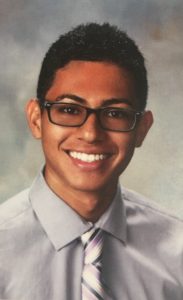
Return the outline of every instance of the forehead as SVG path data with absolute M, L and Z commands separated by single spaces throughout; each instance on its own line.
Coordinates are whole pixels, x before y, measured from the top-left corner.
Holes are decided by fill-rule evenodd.
M 63 68 L 57 70 L 52 85 L 46 94 L 46 98 L 50 100 L 55 100 L 64 94 L 73 94 L 85 99 L 89 102 L 89 104 L 95 100 L 95 105 L 99 105 L 101 100 L 113 98 L 121 98 L 130 99 L 135 105 L 136 98 L 133 78 L 129 71 L 115 64 L 107 62 L 74 61 L 71 61 Z

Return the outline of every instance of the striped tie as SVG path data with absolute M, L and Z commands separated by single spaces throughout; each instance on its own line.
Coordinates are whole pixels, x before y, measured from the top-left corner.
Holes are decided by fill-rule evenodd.
M 98 300 L 98 299 L 102 300 L 104 296 L 104 292 L 103 287 L 101 281 L 101 261 L 103 241 L 103 233 L 101 229 L 97 229 L 93 227 L 88 231 L 81 236 L 81 240 L 83 244 L 84 248 L 84 264 L 82 276 L 82 300 Z

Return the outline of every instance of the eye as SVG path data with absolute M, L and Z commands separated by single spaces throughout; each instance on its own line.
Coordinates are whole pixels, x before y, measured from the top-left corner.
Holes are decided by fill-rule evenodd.
M 121 109 L 107 109 L 105 113 L 107 117 L 117 119 L 124 119 L 129 117 L 129 112 Z
M 79 107 L 74 105 L 66 104 L 61 104 L 57 106 L 57 110 L 60 114 L 64 114 L 77 115 L 81 113 L 81 111 Z

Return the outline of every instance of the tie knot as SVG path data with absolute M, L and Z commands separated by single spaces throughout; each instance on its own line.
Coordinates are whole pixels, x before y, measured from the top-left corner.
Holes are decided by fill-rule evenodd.
M 81 240 L 84 247 L 85 258 L 84 261 L 85 264 L 101 264 L 101 258 L 103 243 L 103 232 L 101 229 L 92 227 L 89 231 L 86 232 L 81 236 Z

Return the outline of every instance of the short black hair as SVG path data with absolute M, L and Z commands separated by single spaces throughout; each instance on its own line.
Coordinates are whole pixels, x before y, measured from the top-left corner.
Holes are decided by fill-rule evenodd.
M 58 40 L 52 44 L 44 58 L 40 72 L 37 89 L 37 97 L 40 101 L 44 101 L 45 96 L 53 82 L 56 71 L 64 66 L 73 60 L 94 61 L 100 62 L 101 61 L 114 63 L 123 68 L 127 69 L 132 75 L 134 77 L 137 97 L 139 105 L 139 109 L 143 110 L 145 108 L 147 100 L 148 85 L 147 80 L 147 73 L 144 61 L 144 57 L 133 40 L 123 31 L 119 29 L 119 28 L 108 23 L 101 24 L 93 23 L 89 23 L 85 24 L 82 24 L 74 28 L 70 31 L 60 36 Z

